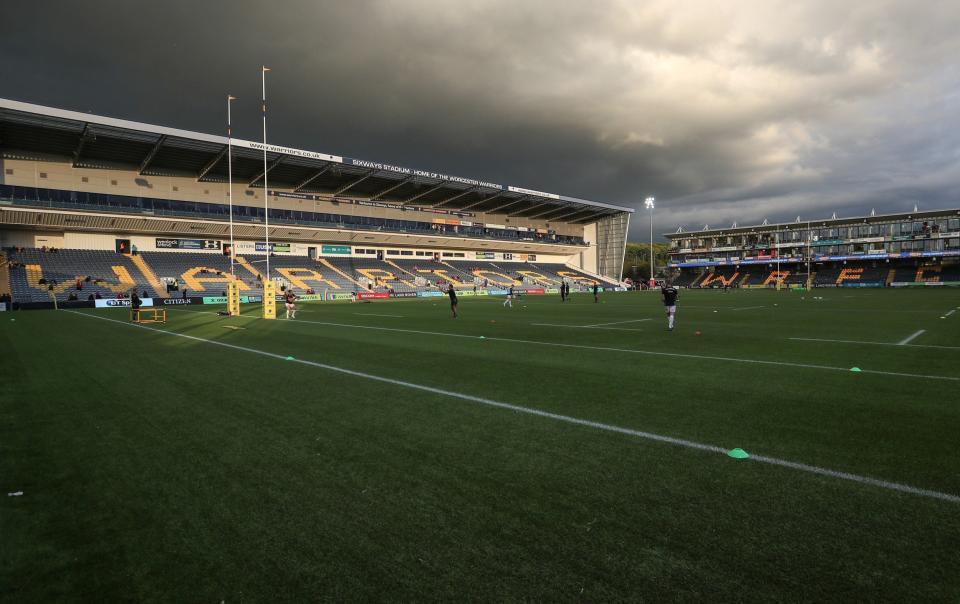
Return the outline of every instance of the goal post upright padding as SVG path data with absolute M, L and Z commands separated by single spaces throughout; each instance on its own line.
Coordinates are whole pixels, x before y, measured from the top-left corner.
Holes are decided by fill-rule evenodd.
M 276 319 L 276 284 L 271 281 L 265 281 L 263 284 L 263 313 L 262 317 L 265 319 Z
M 227 283 L 228 312 L 230 316 L 240 316 L 240 282 L 235 280 Z

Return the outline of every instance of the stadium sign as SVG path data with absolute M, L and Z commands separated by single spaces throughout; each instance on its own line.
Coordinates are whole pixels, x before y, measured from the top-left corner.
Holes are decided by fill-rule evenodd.
M 495 259 L 495 255 L 494 252 L 476 252 L 476 259 L 487 259 L 491 260 Z
M 289 253 L 291 250 L 291 244 L 287 243 L 272 243 L 271 241 L 270 248 L 271 252 L 276 252 Z M 255 250 L 259 252 L 264 252 L 267 250 L 267 246 L 265 242 L 255 242 Z
M 406 298 L 417 297 L 417 292 L 393 292 L 390 297 L 397 298 Z
M 498 184 L 484 181 L 429 171 L 408 168 L 379 162 L 375 162 L 364 160 L 347 158 L 344 162 L 350 165 L 376 170 L 387 171 L 407 175 L 463 184 L 478 187 L 492 188 L 498 190 L 503 190 L 503 186 Z
M 95 301 L 95 308 L 131 307 L 131 299 L 99 299 Z M 153 299 L 151 298 L 141 299 L 141 307 L 150 307 L 154 306 Z
M 237 139 L 232 139 L 232 145 L 263 151 L 306 158 L 339 163 L 344 163 L 342 157 L 328 154 L 297 149 L 268 144 L 266 145 L 260 142 L 256 142 Z
M 390 297 L 390 294 L 387 292 L 359 292 L 356 297 L 361 300 L 386 299 Z
M 158 249 L 192 249 L 219 250 L 221 247 L 221 242 L 216 240 L 182 239 L 155 238 L 155 247 Z
M 163 299 L 162 304 L 165 305 L 188 305 L 192 304 L 191 299 L 177 298 L 172 298 L 168 299 Z M 222 298 L 225 300 L 227 298 Z
M 520 187 L 508 186 L 508 191 L 513 192 L 542 197 L 559 200 L 560 196 L 559 195 Z
M 347 245 L 321 245 L 321 253 L 326 254 L 331 254 L 350 255 L 352 252 L 351 247 Z
M 417 292 L 417 297 L 442 297 L 445 293 L 438 291 L 434 291 L 423 291 Z

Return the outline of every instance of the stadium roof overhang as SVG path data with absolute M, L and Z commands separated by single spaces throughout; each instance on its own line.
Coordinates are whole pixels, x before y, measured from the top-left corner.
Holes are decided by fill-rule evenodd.
M 195 220 L 174 217 L 128 216 L 99 212 L 76 211 L 0 205 L 0 223 L 6 228 L 53 231 L 98 232 L 129 235 L 147 235 L 163 237 L 181 237 L 186 235 L 212 239 L 229 240 L 230 224 L 223 220 Z M 354 229 L 319 228 L 285 224 L 270 226 L 270 240 L 311 244 L 334 243 L 347 243 L 355 245 L 392 246 L 425 249 L 451 249 L 542 254 L 569 256 L 589 248 L 589 243 L 582 246 L 535 241 L 505 241 L 410 233 L 395 233 Z M 234 222 L 234 237 L 239 240 L 263 241 L 264 229 L 262 223 L 240 223 Z
M 508 216 L 586 224 L 624 212 L 633 213 L 632 208 L 383 163 L 273 145 L 267 145 L 267 187 L 278 190 L 458 210 L 504 214 Z M 78 168 L 133 170 L 140 174 L 195 178 L 202 182 L 226 182 L 228 178 L 228 139 L 224 137 L 0 99 L 0 157 L 44 161 L 69 161 Z M 264 149 L 262 143 L 232 138 L 233 181 L 250 187 L 264 187 Z

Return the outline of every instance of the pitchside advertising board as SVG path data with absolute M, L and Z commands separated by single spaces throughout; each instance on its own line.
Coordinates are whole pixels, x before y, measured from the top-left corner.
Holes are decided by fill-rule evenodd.
M 203 250 L 219 250 L 221 247 L 221 242 L 216 240 L 184 239 L 167 239 L 155 238 L 155 247 L 158 249 L 180 249 Z
M 131 300 L 127 299 L 100 299 L 95 301 L 95 308 L 101 308 L 126 307 L 131 307 Z M 150 307 L 154 306 L 154 301 L 150 298 L 141 299 L 141 307 Z

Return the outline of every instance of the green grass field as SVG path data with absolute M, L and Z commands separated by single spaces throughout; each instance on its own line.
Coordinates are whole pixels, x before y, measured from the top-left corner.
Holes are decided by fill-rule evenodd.
M 210 306 L 173 309 L 161 332 L 130 326 L 123 310 L 1 313 L 0 448 L 1 599 L 8 601 L 289 601 L 416 600 L 663 601 L 960 601 L 960 310 L 960 290 L 836 290 L 801 293 L 682 291 L 677 330 L 668 333 L 657 295 L 605 293 L 599 305 L 585 294 L 562 306 L 557 296 L 526 298 L 507 310 L 499 299 L 461 298 L 461 319 L 452 320 L 446 299 L 303 305 L 297 321 L 262 321 L 252 305 L 243 317 L 219 318 Z M 723 453 L 738 446 L 752 455 L 747 461 Z

